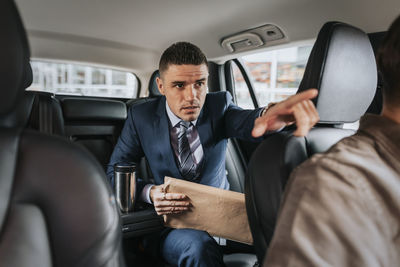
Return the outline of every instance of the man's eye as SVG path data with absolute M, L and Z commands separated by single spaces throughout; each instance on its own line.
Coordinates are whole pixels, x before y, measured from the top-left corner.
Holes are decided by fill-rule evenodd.
M 201 82 L 197 82 L 196 85 L 200 87 L 204 85 L 204 83 L 202 80 Z
M 183 88 L 183 84 L 175 84 L 175 87 L 178 88 Z

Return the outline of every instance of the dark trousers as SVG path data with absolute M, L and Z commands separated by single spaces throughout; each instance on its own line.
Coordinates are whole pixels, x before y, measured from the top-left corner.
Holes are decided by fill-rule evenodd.
M 191 229 L 174 229 L 166 228 L 160 234 L 150 236 L 145 239 L 145 249 L 153 255 L 153 257 L 157 257 L 161 256 L 170 265 L 181 267 L 214 267 L 212 266 L 219 267 L 224 266 L 223 259 L 223 254 L 222 250 L 216 242 L 207 232 Z

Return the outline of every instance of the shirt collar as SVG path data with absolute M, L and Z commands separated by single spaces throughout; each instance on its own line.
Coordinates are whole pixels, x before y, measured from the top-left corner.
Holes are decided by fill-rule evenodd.
M 172 127 L 175 127 L 182 119 L 175 115 L 170 108 L 168 103 L 166 100 L 166 111 L 169 119 L 171 123 Z M 191 120 L 192 125 L 196 125 L 197 121 L 197 119 L 192 121 Z

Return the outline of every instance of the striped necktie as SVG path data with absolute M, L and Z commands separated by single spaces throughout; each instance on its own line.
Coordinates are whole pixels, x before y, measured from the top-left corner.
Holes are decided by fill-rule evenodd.
M 191 124 L 190 122 L 180 121 L 179 123 L 180 129 L 178 135 L 178 152 L 179 166 L 179 170 L 183 178 L 189 181 L 194 181 L 197 177 L 197 165 L 193 159 L 193 155 L 190 149 L 190 146 L 187 135 L 187 131 Z

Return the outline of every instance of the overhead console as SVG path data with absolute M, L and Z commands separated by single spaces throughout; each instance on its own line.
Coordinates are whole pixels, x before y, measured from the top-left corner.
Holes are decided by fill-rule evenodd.
M 282 43 L 286 42 L 288 39 L 285 35 L 283 31 L 277 26 L 272 24 L 267 24 L 262 26 L 251 29 L 241 32 L 232 35 L 224 38 L 221 41 L 221 46 L 226 50 L 231 53 L 233 53 L 245 51 L 260 47 L 265 47 Z

